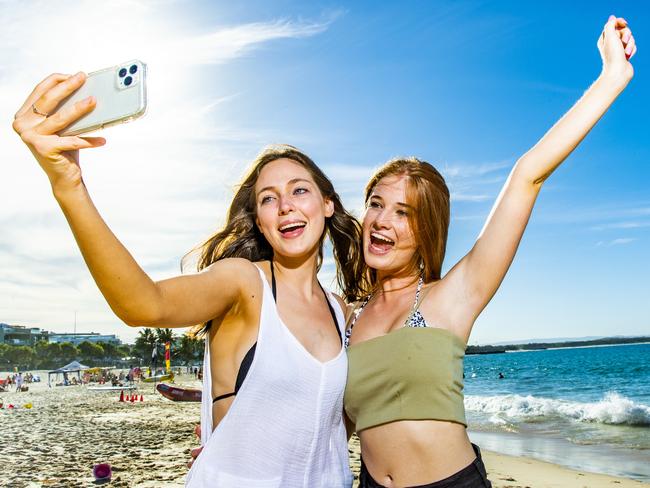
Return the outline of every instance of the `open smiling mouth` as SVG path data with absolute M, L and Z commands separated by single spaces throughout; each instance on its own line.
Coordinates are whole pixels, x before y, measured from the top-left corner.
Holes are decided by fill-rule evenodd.
M 371 232 L 370 237 L 369 250 L 376 254 L 383 254 L 389 252 L 396 242 L 381 234 L 375 232 Z
M 302 234 L 306 225 L 306 222 L 292 222 L 283 225 L 279 227 L 279 231 L 283 237 L 287 238 L 291 238 L 296 237 Z

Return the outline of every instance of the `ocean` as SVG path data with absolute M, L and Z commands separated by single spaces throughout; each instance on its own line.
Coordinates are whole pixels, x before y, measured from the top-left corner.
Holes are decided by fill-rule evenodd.
M 470 355 L 465 358 L 465 405 L 471 439 L 484 448 L 507 454 L 532 457 L 574 468 L 650 481 L 650 344 L 555 349 L 487 355 Z

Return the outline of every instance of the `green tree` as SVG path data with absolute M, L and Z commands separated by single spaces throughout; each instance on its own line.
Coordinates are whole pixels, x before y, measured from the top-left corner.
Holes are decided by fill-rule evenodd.
M 36 343 L 33 347 L 36 356 L 35 363 L 35 367 L 41 369 L 49 369 L 55 367 L 56 363 L 61 355 L 60 345 L 57 343 L 49 343 L 43 340 Z
M 165 328 L 163 329 L 156 329 L 156 336 L 158 344 L 164 344 L 168 342 L 174 343 L 175 337 L 172 328 Z
M 202 359 L 204 347 L 204 343 L 203 339 L 196 339 L 185 333 L 181 338 L 177 347 L 175 356 L 184 364 L 187 365 L 195 361 Z
M 72 352 L 64 352 L 60 343 L 48 343 L 42 347 L 44 358 L 52 368 L 62 366 L 66 354 L 72 355 Z M 69 348 L 66 346 L 66 350 Z M 70 346 L 72 345 L 68 343 Z
M 97 344 L 103 348 L 103 354 L 102 358 L 107 361 L 118 359 L 123 356 L 119 350 L 119 346 L 113 343 L 107 342 L 98 342 Z
M 153 328 L 144 328 L 138 332 L 133 349 L 134 355 L 139 356 L 146 364 L 150 360 L 152 351 L 157 342 L 157 338 Z
M 9 351 L 10 346 L 4 344 L 0 344 L 0 369 L 5 370 L 10 370 L 10 362 L 8 358 L 6 356 L 8 349 Z
M 78 347 L 80 355 L 81 355 L 82 361 L 95 365 L 103 358 L 104 354 L 104 350 L 102 346 L 98 344 L 89 341 L 85 341 L 80 343 Z
M 59 361 L 67 363 L 77 359 L 79 356 L 79 350 L 72 343 L 68 342 L 64 342 L 59 345 L 60 349 L 60 354 Z
M 117 356 L 115 357 L 123 358 L 132 356 L 134 353 L 131 346 L 127 344 L 123 344 L 119 346 L 118 345 L 116 350 Z
M 29 369 L 32 365 L 35 355 L 34 350 L 28 346 L 13 346 L 6 350 L 4 354 L 5 359 L 8 361 L 10 368 L 16 367 L 19 369 Z

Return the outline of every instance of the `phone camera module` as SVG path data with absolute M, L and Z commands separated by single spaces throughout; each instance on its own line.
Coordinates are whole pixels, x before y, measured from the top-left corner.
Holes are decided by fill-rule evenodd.
M 130 66 L 129 71 L 130 74 L 135 74 L 137 72 L 138 68 L 138 66 L 134 64 Z
M 124 78 L 125 77 L 127 73 L 127 69 L 125 68 L 123 68 L 119 70 L 119 74 L 118 72 L 120 78 Z
M 134 79 L 130 76 L 126 76 L 128 77 L 124 78 L 124 83 L 126 86 L 130 86 L 132 84 L 133 80 Z

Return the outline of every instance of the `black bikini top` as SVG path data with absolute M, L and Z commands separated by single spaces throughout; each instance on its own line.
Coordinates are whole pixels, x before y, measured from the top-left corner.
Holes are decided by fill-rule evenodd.
M 247 375 L 254 358 L 257 342 L 255 342 L 245 355 L 240 365 L 236 379 L 235 388 L 233 392 L 217 396 L 213 401 L 213 403 L 226 398 L 236 395 L 241 387 Z M 326 300 L 331 316 L 332 316 L 337 333 L 342 345 L 343 341 L 342 336 L 338 324 L 335 312 L 322 286 L 319 281 L 319 285 L 325 296 Z M 277 304 L 277 289 L 274 271 L 273 261 L 271 260 L 270 264 L 271 270 L 272 292 L 274 300 Z

